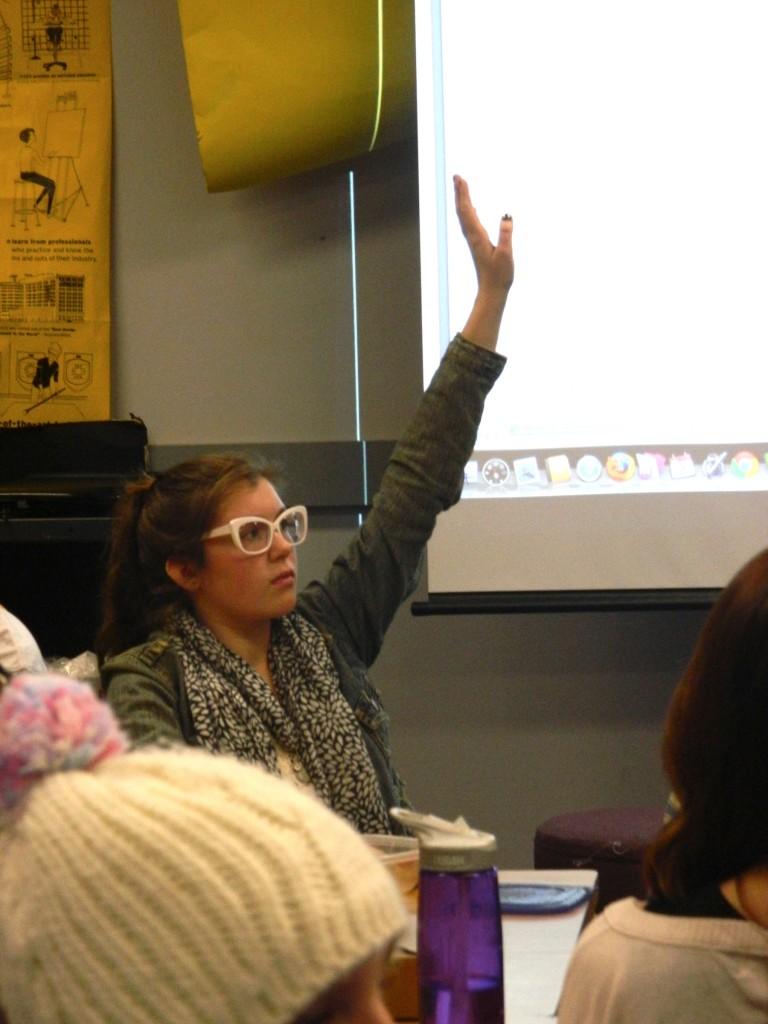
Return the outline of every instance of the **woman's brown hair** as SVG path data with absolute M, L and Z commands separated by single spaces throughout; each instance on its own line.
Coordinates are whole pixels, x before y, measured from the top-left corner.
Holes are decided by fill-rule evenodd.
M 115 507 L 102 599 L 102 622 L 97 636 L 96 649 L 100 661 L 145 640 L 153 630 L 163 628 L 176 610 L 189 604 L 186 595 L 168 576 L 164 568 L 170 557 L 184 559 L 200 565 L 203 559 L 202 535 L 215 525 L 214 519 L 223 500 L 238 488 L 256 485 L 262 477 L 274 481 L 277 475 L 274 467 L 253 464 L 238 456 L 207 455 L 183 462 L 168 471 L 143 477 L 128 484 Z
M 665 826 L 645 854 L 646 878 L 651 895 L 677 900 L 736 875 L 752 865 L 768 862 L 768 597 L 768 549 L 751 559 L 724 589 L 707 617 L 692 657 L 670 703 L 662 747 L 664 767 L 681 808 Z

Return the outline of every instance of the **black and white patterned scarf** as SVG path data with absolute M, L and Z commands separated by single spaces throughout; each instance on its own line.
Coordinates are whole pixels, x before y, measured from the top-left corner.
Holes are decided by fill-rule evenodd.
M 293 613 L 273 622 L 269 660 L 276 691 L 242 658 L 228 649 L 189 613 L 181 611 L 173 621 L 173 646 L 181 665 L 195 730 L 203 746 L 214 752 L 228 752 L 242 759 L 262 764 L 270 773 L 279 774 L 275 742 L 299 759 L 319 797 L 362 832 L 390 832 L 388 817 L 378 781 L 353 711 L 340 690 L 338 676 L 322 633 L 299 613 Z

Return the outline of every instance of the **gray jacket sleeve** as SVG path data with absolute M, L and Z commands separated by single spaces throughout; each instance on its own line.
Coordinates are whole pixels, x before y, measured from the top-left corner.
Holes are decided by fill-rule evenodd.
M 146 643 L 130 649 L 108 660 L 101 668 L 102 696 L 106 698 L 133 743 L 137 745 L 179 743 L 195 744 L 195 734 L 178 663 L 166 634 L 157 633 Z
M 458 336 L 450 344 L 405 433 L 392 454 L 370 513 L 350 545 L 334 562 L 325 580 L 312 582 L 299 597 L 298 611 L 334 637 L 348 655 L 353 654 L 368 668 L 377 657 L 385 633 L 401 603 L 414 591 L 418 581 L 423 549 L 432 532 L 438 514 L 458 501 L 462 489 L 464 469 L 473 448 L 486 396 L 507 361 L 502 356 L 476 346 Z

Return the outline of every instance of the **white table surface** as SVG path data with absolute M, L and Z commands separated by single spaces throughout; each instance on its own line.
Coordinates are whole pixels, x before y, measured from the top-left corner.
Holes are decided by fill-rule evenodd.
M 581 930 L 588 907 L 587 902 L 571 911 L 547 915 L 502 915 L 504 961 L 505 1010 L 506 1024 L 534 1024 L 555 1016 L 569 958 Z M 594 889 L 597 878 L 595 870 L 501 870 L 499 874 L 499 881 L 521 884 L 539 884 L 578 885 Z

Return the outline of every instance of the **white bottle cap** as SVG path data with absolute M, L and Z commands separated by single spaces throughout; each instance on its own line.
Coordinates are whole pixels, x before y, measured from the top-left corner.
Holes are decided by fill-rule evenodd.
M 469 871 L 482 870 L 493 866 L 497 845 L 495 835 L 471 828 L 462 816 L 452 822 L 430 814 L 423 814 L 403 808 L 395 807 L 390 810 L 391 816 L 416 834 L 420 847 L 420 864 L 422 870 L 445 871 Z

